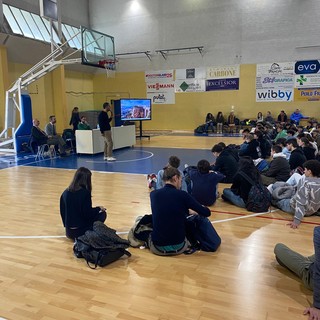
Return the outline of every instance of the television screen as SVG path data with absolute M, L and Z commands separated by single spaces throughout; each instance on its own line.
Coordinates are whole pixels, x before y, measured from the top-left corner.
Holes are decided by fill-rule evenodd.
M 121 115 L 121 120 L 124 121 L 130 121 L 147 120 L 151 120 L 151 100 L 149 99 L 121 99 L 120 101 Z

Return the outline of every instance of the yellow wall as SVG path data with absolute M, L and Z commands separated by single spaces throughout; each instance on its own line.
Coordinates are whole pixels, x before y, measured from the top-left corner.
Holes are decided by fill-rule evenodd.
M 60 68 L 31 84 L 28 89 L 32 100 L 33 110 L 33 117 L 39 118 L 42 129 L 48 121 L 48 117 L 52 114 L 56 115 L 58 123 L 58 131 L 62 132 L 62 128 L 68 128 L 72 109 L 77 105 L 81 111 L 90 110 L 101 110 L 103 102 L 124 98 L 146 98 L 146 85 L 144 79 L 144 72 L 124 73 L 117 73 L 115 78 L 107 78 L 105 74 L 87 74 L 65 70 L 64 66 Z M 256 65 L 241 65 L 240 72 L 240 89 L 231 91 L 220 91 L 197 93 L 180 93 L 175 95 L 175 105 L 153 105 L 152 121 L 144 121 L 143 128 L 147 130 L 192 130 L 204 121 L 205 116 L 209 111 L 215 115 L 221 110 L 226 117 L 234 104 L 236 114 L 240 119 L 249 118 L 255 118 L 259 110 L 265 115 L 269 109 L 275 118 L 282 109 L 289 115 L 299 106 L 303 114 L 320 119 L 319 102 L 287 102 L 259 103 L 255 102 L 255 87 Z M 27 65 L 9 63 L 9 83 L 14 81 L 23 73 L 31 67 Z M 0 125 L 2 130 L 5 121 L 1 121 Z M 4 104 L 0 114 L 4 114 Z
M 153 109 L 152 120 L 144 122 L 143 129 L 166 130 L 192 130 L 204 121 L 206 114 L 210 112 L 216 115 L 218 111 L 222 111 L 226 117 L 230 113 L 232 104 L 235 108 L 236 116 L 241 119 L 250 118 L 256 118 L 257 113 L 260 111 L 265 115 L 269 110 L 275 118 L 283 108 L 289 116 L 297 107 L 301 109 L 304 115 L 315 117 L 320 119 L 319 106 L 319 102 L 306 102 L 302 103 L 296 102 L 256 102 L 255 92 L 256 74 L 256 65 L 241 65 L 240 72 L 240 86 L 239 90 L 221 91 L 194 93 L 180 93 L 175 95 L 175 105 L 153 105 Z M 146 98 L 146 86 L 144 80 L 144 72 L 137 72 L 135 73 L 117 73 L 114 79 L 108 78 L 104 75 L 96 75 L 94 78 L 94 91 L 108 91 L 113 93 L 107 100 L 131 97 L 132 98 Z M 95 96 L 95 106 L 101 106 L 106 97 L 100 96 Z
M 78 106 L 81 111 L 90 110 L 94 109 L 93 102 L 93 75 L 70 71 L 66 71 L 64 66 L 60 67 L 43 77 L 29 85 L 28 90 L 32 103 L 32 112 L 33 118 L 38 118 L 40 121 L 40 127 L 44 128 L 50 115 L 56 115 L 58 132 L 62 132 L 64 128 L 69 128 L 69 122 L 72 110 L 74 106 Z M 9 83 L 12 84 L 24 73 L 29 70 L 32 66 L 23 64 L 9 63 Z M 5 107 L 2 107 L 0 115 L 5 112 Z M 4 119 L 0 125 L 2 131 L 4 124 Z
M 71 71 L 66 70 L 65 73 L 66 77 L 65 79 L 66 99 L 68 119 L 67 123 L 68 125 L 71 115 L 72 110 L 76 105 L 81 113 L 81 111 L 93 110 L 95 109 L 93 95 L 94 97 L 93 88 L 93 80 L 94 74 L 88 74 Z
M 36 81 L 29 85 L 28 90 L 32 103 L 32 112 L 33 118 L 38 118 L 40 121 L 40 126 L 43 127 L 48 121 L 48 117 L 52 113 L 54 109 L 53 102 L 53 96 L 52 87 L 51 74 L 49 74 Z M 23 74 L 27 71 L 33 66 L 30 65 L 13 63 L 9 63 L 9 80 L 10 86 Z M 19 113 L 17 113 L 17 120 L 19 124 Z M 3 128 L 4 122 L 0 124 Z

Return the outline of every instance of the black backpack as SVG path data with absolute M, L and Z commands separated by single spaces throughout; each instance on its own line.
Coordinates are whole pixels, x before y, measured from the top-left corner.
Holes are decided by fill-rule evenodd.
M 195 130 L 194 128 L 194 133 L 197 134 L 201 134 L 205 132 L 205 125 L 202 125 L 198 126 Z
M 148 239 L 153 229 L 152 220 L 152 215 L 150 214 L 151 215 L 146 214 L 146 215 L 137 217 L 135 223 L 128 233 L 128 239 L 131 247 L 132 246 L 133 247 L 148 246 Z
M 272 197 L 270 192 L 269 191 L 265 186 L 260 183 L 256 183 L 247 175 L 243 172 L 238 173 L 242 176 L 252 185 L 248 195 L 248 199 L 246 203 L 246 209 L 249 211 L 258 213 L 267 212 L 268 212 L 271 205 L 271 201 Z
M 99 266 L 102 267 L 107 265 L 119 259 L 124 255 L 131 256 L 130 252 L 125 249 L 129 247 L 129 241 L 121 238 L 117 235 L 115 230 L 108 227 L 103 223 L 99 221 L 95 221 L 93 226 L 93 230 L 89 230 L 83 235 L 77 238 L 76 239 L 73 248 L 74 253 L 77 258 L 84 258 L 90 268 L 95 269 Z

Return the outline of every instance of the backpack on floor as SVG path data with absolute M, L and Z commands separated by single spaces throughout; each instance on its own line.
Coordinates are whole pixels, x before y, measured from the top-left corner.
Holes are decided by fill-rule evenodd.
M 139 216 L 137 217 L 133 226 L 130 230 L 128 234 L 128 238 L 130 245 L 130 246 L 135 247 L 146 246 L 149 236 L 151 233 L 153 229 L 152 222 L 152 216 L 151 214 L 149 215 Z
M 186 220 L 186 235 L 192 247 L 208 252 L 215 252 L 221 244 L 221 238 L 220 238 L 212 224 L 207 217 L 204 217 L 200 215 L 189 215 Z
M 195 130 L 194 128 L 194 133 L 199 134 L 201 134 L 205 132 L 205 125 L 202 125 L 198 126 Z
M 260 157 L 259 161 L 254 161 L 256 167 L 260 173 L 262 173 L 268 170 L 269 168 L 269 164 L 265 159 L 261 159 Z
M 246 209 L 249 211 L 258 213 L 265 212 L 269 211 L 269 209 L 271 205 L 271 201 L 272 197 L 270 192 L 269 191 L 265 186 L 260 183 L 256 183 L 247 175 L 243 172 L 239 172 L 240 176 L 241 175 L 252 185 L 248 195 L 248 199 L 246 203 Z
M 85 232 L 85 234 L 77 238 L 76 238 L 73 249 L 74 253 L 77 258 L 84 258 L 86 261 L 88 266 L 93 269 L 97 269 L 97 266 L 103 267 L 119 259 L 124 255 L 131 256 L 130 252 L 125 249 L 129 247 L 129 241 L 121 238 L 117 235 L 115 230 L 108 227 L 103 223 L 99 221 L 95 221 L 93 226 L 93 230 L 89 230 Z

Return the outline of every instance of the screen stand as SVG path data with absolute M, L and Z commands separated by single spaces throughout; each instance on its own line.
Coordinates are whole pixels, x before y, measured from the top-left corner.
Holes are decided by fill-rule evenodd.
M 140 121 L 139 135 L 135 137 L 137 138 L 141 138 L 140 139 L 144 138 L 148 138 L 150 141 L 150 136 L 148 135 L 142 135 L 142 122 L 140 119 L 139 123 Z

